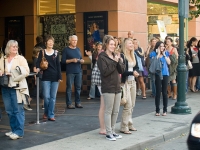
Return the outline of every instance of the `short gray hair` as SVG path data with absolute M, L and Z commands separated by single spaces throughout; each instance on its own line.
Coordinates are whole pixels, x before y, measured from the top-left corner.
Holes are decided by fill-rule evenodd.
M 10 52 L 10 47 L 14 45 L 17 46 L 18 46 L 18 42 L 15 40 L 9 40 L 6 46 L 5 51 L 6 56 L 9 56 Z
M 70 42 L 72 38 L 76 38 L 78 41 L 78 37 L 75 35 L 71 35 L 73 36 L 69 36 L 69 40 Z

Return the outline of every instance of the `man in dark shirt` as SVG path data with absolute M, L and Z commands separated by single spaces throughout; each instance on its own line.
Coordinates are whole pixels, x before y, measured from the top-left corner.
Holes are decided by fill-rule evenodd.
M 69 37 L 69 39 L 70 45 L 67 47 L 65 47 L 62 53 L 62 60 L 61 60 L 63 64 L 66 64 L 66 74 L 67 78 L 66 97 L 66 104 L 68 109 L 81 108 L 83 108 L 81 104 L 80 96 L 82 80 L 82 73 L 81 64 L 85 63 L 84 62 L 84 60 L 82 58 L 80 50 L 77 46 L 78 37 L 75 35 L 73 35 Z M 71 97 L 72 89 L 72 85 L 74 82 L 75 92 L 75 108 L 72 104 Z

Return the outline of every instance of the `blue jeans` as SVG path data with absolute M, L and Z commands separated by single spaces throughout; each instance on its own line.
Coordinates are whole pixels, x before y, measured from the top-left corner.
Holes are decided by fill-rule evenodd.
M 74 82 L 75 94 L 75 104 L 80 104 L 81 101 L 80 100 L 81 85 L 82 83 L 82 73 L 77 73 L 73 74 L 67 74 L 67 80 L 66 95 L 66 103 L 67 105 L 71 105 L 72 103 L 71 97 L 72 89 L 72 85 Z
M 2 87 L 2 96 L 5 108 L 6 113 L 8 114 L 11 130 L 11 131 L 19 136 L 23 136 L 24 134 L 24 128 L 25 116 L 24 112 L 23 103 L 18 103 L 17 99 L 16 90 L 12 88 L 6 87 Z
M 197 76 L 196 87 L 196 89 L 200 90 L 200 76 Z
M 152 90 L 152 95 L 155 96 L 156 96 L 156 92 L 155 81 L 155 74 L 151 74 L 150 72 L 150 77 Z
M 45 111 L 44 109 L 44 113 L 47 117 L 48 115 L 48 118 L 54 118 L 54 110 L 55 106 L 56 98 L 59 82 L 46 81 L 42 81 L 43 87 L 43 91 L 44 105 Z
M 95 98 L 95 93 L 96 85 L 91 83 L 89 95 L 90 98 Z

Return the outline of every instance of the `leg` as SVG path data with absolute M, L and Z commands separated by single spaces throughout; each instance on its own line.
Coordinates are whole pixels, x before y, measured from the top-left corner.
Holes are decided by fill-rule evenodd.
M 139 82 L 142 92 L 142 96 L 145 97 L 146 97 L 146 89 L 144 81 L 144 77 L 143 76 L 139 76 Z
M 192 79 L 192 88 L 190 88 L 194 91 L 195 91 L 195 87 L 197 76 L 194 76 Z
M 56 99 L 57 92 L 58 88 L 59 82 L 51 82 L 50 97 L 49 105 L 48 114 L 49 118 L 54 118 L 54 111 Z
M 95 98 L 95 87 L 96 85 L 92 83 L 91 83 L 89 95 L 89 98 L 87 99 L 94 98 Z
M 71 97 L 72 89 L 72 85 L 74 82 L 75 75 L 73 74 L 67 74 L 67 78 L 66 85 L 67 85 L 66 90 L 66 105 L 71 105 L 72 104 Z
M 197 77 L 196 85 L 196 89 L 199 90 L 200 90 L 200 76 Z
M 103 93 L 104 102 L 105 106 L 105 113 L 104 111 L 105 117 L 104 116 L 105 120 L 105 124 L 107 135 L 108 135 L 112 134 L 111 121 L 111 115 L 113 110 L 113 106 L 114 102 L 115 94 L 111 93 L 113 94 L 109 93 Z
M 105 134 L 106 132 L 104 118 L 104 113 L 105 109 L 103 96 L 101 92 L 101 86 L 98 86 L 99 91 L 101 95 L 100 98 L 100 104 L 99 115 L 100 129 L 100 134 Z
M 19 104 L 17 103 L 17 99 L 16 90 L 11 88 L 2 88 L 2 94 L 5 107 L 7 113 L 9 117 L 10 124 L 12 132 L 18 135 L 19 136 L 23 136 L 24 134 L 24 122 L 25 118 L 23 106 L 22 102 L 21 104 Z
M 121 93 L 118 93 L 114 95 L 114 100 L 113 109 L 111 117 L 111 123 L 112 133 L 115 133 L 115 126 L 117 119 L 119 111 L 120 104 L 121 98 Z
M 75 103 L 76 105 L 81 103 L 80 96 L 82 81 L 82 73 L 79 73 L 75 75 L 74 83 L 75 89 Z
M 156 94 L 155 81 L 155 75 L 154 74 L 150 74 L 150 78 L 152 87 L 152 95 L 155 96 Z
M 2 93 L 2 97 L 4 104 L 5 110 L 9 118 L 10 128 L 11 126 L 11 131 L 14 132 L 16 128 L 15 125 L 15 118 L 11 116 L 13 116 L 12 99 L 11 101 L 10 90 L 10 88 L 2 87 L 1 86 Z
M 160 113 L 160 108 L 159 105 L 160 107 L 160 102 L 161 88 L 161 80 L 159 76 L 160 75 L 155 75 L 155 79 L 156 91 L 155 103 L 156 109 L 156 113 Z
M 131 93 L 130 91 L 131 87 L 130 83 L 126 82 L 124 86 L 125 89 L 124 92 L 126 96 L 126 102 L 123 108 L 122 115 L 121 123 L 121 127 L 120 131 L 127 133 L 129 132 L 129 121 L 132 120 L 132 116 L 131 111 L 132 107 L 132 103 L 131 99 L 132 101 Z
M 48 111 L 49 107 L 50 99 L 50 84 L 51 86 L 50 82 L 52 81 L 44 81 L 42 82 L 43 84 L 43 90 L 44 88 L 43 92 L 44 104 L 45 111 L 44 109 L 44 115 L 49 117 Z
M 132 120 L 132 116 L 133 110 L 135 106 L 136 96 L 136 85 L 135 81 L 133 81 L 130 89 L 130 94 L 132 107 L 131 108 L 131 112 L 129 120 L 129 129 L 134 129 Z
M 163 103 L 163 113 L 166 113 L 167 111 L 168 101 L 167 92 L 168 80 L 168 76 L 163 76 L 162 85 L 162 89 Z

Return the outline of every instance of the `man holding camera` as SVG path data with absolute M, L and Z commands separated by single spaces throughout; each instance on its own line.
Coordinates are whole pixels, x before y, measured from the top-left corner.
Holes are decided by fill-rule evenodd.
M 67 78 L 66 97 L 66 104 L 68 109 L 72 109 L 79 108 L 83 108 L 81 104 L 80 96 L 82 80 L 82 70 L 81 65 L 82 63 L 83 65 L 84 61 L 82 58 L 80 50 L 77 46 L 78 37 L 75 35 L 73 35 L 69 37 L 69 44 L 71 44 L 67 47 L 65 47 L 62 53 L 62 60 L 61 60 L 63 64 L 66 64 L 66 74 Z M 74 82 L 75 94 L 75 107 L 72 104 L 71 97 L 72 89 L 72 85 Z

